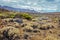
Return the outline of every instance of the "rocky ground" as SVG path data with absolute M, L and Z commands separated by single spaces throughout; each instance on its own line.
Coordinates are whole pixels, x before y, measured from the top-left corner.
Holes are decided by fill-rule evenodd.
M 59 21 L 60 21 L 58 16 L 43 16 L 39 17 L 36 17 L 31 20 L 24 19 L 20 18 L 8 18 L 0 19 L 0 33 L 1 37 L 0 35 L 1 38 L 0 39 L 3 40 L 60 40 L 60 30 Z M 8 30 L 8 31 L 7 32 L 7 30 Z M 3 36 L 2 37 L 2 35 L 3 35 Z M 11 37 L 11 35 L 12 35 L 12 36 Z

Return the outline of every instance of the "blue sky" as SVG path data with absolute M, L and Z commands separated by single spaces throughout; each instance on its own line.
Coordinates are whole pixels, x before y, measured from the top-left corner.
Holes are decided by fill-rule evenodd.
M 40 12 L 60 12 L 60 0 L 0 0 L 0 5 L 3 5 L 12 7 L 17 8 L 21 8 L 33 10 Z

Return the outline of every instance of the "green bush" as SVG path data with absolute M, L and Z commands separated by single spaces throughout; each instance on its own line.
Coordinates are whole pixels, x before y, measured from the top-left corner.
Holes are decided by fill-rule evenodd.
M 11 18 L 14 18 L 16 14 L 9 14 L 10 19 Z
M 26 13 L 22 14 L 20 14 L 21 17 L 27 19 L 27 20 L 31 20 L 32 18 L 32 16 Z
M 2 19 L 6 17 L 4 14 L 0 14 L 0 18 Z

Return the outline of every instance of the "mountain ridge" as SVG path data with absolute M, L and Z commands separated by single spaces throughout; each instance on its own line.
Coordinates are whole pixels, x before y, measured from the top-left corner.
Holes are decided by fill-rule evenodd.
M 16 8 L 11 7 L 7 6 L 1 6 L 0 4 L 0 10 L 5 11 L 9 11 L 7 12 L 12 11 L 19 12 L 23 12 L 34 13 L 41 14 L 41 12 L 37 12 L 38 11 L 28 9 Z M 60 14 L 60 12 L 42 12 L 44 14 Z
M 11 11 L 23 12 L 35 13 L 37 13 L 37 11 L 28 9 L 19 8 L 15 8 L 7 6 L 1 6 L 0 4 L 0 8 L 5 9 Z

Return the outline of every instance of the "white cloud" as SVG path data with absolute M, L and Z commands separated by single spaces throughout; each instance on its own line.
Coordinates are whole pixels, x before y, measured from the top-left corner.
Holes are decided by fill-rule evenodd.
M 4 2 L 8 2 L 6 3 L 11 2 L 19 2 L 16 0 L 1 0 Z
M 31 5 L 33 3 L 31 2 L 27 2 L 28 5 Z
M 9 6 L 9 3 L 11 7 L 15 7 L 15 8 L 24 8 L 24 9 L 30 9 L 33 10 L 33 9 L 37 11 L 41 11 L 41 10 L 56 10 L 60 8 L 58 6 L 60 6 L 60 0 L 56 0 L 52 2 L 50 1 L 49 3 L 48 1 L 45 0 L 0 0 L 0 1 L 2 1 L 2 2 L 0 2 L 0 4 L 8 5 Z M 3 3 L 2 3 L 3 2 Z
M 34 6 L 39 5 L 35 2 L 27 2 L 26 4 L 30 6 Z
M 37 3 L 33 3 L 33 5 L 39 5 Z
M 48 10 L 57 10 L 57 6 L 44 6 L 46 7 L 42 6 L 44 7 L 40 6 L 31 6 L 23 5 L 25 6 L 18 4 L 17 5 L 13 5 L 13 7 L 26 9 L 34 10 L 40 12 L 38 11 L 45 10 L 43 11 Z
M 5 2 L 11 2 L 11 0 L 2 0 Z

